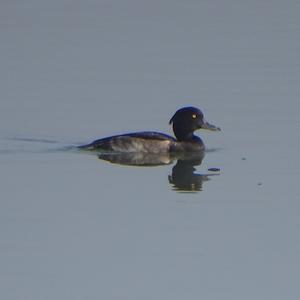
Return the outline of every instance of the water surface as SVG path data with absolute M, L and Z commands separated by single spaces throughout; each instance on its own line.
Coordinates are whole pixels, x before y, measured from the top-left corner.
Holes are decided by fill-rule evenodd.
M 0 296 L 6 299 L 299 299 L 300 291 L 298 282 L 300 245 L 299 232 L 299 150 L 299 61 L 300 39 L 299 4 L 293 1 L 212 2 L 134 1 L 31 1 L 2 2 L 0 12 L 0 98 L 0 175 L 1 189 L 0 212 Z M 209 150 L 200 165 L 179 165 L 174 161 L 163 165 L 148 167 L 126 166 L 98 159 L 97 155 L 75 151 L 73 147 L 104 136 L 132 131 L 153 130 L 172 134 L 167 122 L 177 109 L 186 105 L 193 105 L 202 109 L 208 120 L 222 128 L 220 133 L 199 132 Z M 219 172 L 207 171 L 211 168 L 219 168 Z M 176 175 L 184 175 L 179 184 Z

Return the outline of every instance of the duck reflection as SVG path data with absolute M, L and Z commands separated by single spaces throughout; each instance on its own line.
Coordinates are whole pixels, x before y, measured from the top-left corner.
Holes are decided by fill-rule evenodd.
M 98 153 L 98 158 L 102 160 L 108 161 L 115 164 L 133 166 L 138 166 L 145 167 L 165 165 L 171 164 L 174 160 L 174 157 L 167 153 L 159 154 L 140 153 L 136 152 L 138 153 Z
M 177 160 L 177 162 L 172 169 L 172 174 L 168 176 L 169 182 L 173 187 L 173 190 L 180 192 L 197 192 L 202 190 L 203 183 L 210 180 L 210 176 L 220 175 L 218 174 L 203 174 L 195 173 L 196 169 L 195 166 L 201 165 L 203 157 L 199 158 L 194 157 L 190 159 L 183 159 L 181 158 Z
M 172 169 L 172 173 L 168 176 L 168 180 L 174 190 L 180 192 L 197 192 L 202 190 L 203 183 L 210 180 L 211 176 L 219 175 L 220 174 L 203 174 L 195 173 L 196 169 L 195 167 L 201 165 L 204 157 L 204 150 L 199 152 L 186 154 L 171 154 L 167 153 L 161 154 L 133 153 L 98 153 L 98 158 L 115 164 L 131 166 L 137 166 L 146 167 L 168 165 L 176 162 Z

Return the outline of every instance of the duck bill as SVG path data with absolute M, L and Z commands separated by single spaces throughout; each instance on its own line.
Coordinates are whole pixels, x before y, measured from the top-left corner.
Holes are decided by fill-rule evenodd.
M 220 127 L 214 126 L 216 125 L 211 124 L 205 120 L 203 120 L 203 122 L 200 127 L 202 129 L 210 130 L 211 131 L 221 131 Z

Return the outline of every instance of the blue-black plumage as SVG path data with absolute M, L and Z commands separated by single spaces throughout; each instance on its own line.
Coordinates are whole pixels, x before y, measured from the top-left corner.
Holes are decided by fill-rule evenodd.
M 220 131 L 220 128 L 209 123 L 205 120 L 202 111 L 194 107 L 184 107 L 176 111 L 168 124 L 172 124 L 175 138 L 166 134 L 150 131 L 136 132 L 112 136 L 96 140 L 89 144 L 78 147 L 85 150 L 95 150 L 103 152 L 131 153 L 138 152 L 149 153 L 154 154 L 158 153 L 189 152 L 203 151 L 205 148 L 204 144 L 200 137 L 193 134 L 198 129 L 205 129 L 215 131 Z

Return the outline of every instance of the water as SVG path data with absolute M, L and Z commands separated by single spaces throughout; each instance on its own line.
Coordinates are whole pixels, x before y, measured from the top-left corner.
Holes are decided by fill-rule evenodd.
M 0 63 L 0 174 L 1 190 L 0 213 L 0 296 L 5 299 L 299 299 L 300 291 L 298 282 L 300 249 L 299 228 L 299 126 L 299 60 L 300 40 L 299 4 L 293 1 L 212 2 L 136 1 L 31 1 L 2 2 L 0 12 Z M 178 108 L 187 105 L 193 105 L 202 109 L 208 121 L 222 128 L 220 133 L 199 132 L 209 150 L 202 161 L 189 175 L 194 181 L 189 190 L 173 182 L 175 162 L 155 167 L 135 167 L 121 165 L 98 159 L 96 155 L 76 151 L 73 147 L 109 135 L 133 131 L 154 130 L 170 134 L 169 119 Z M 208 171 L 216 167 L 220 172 Z

